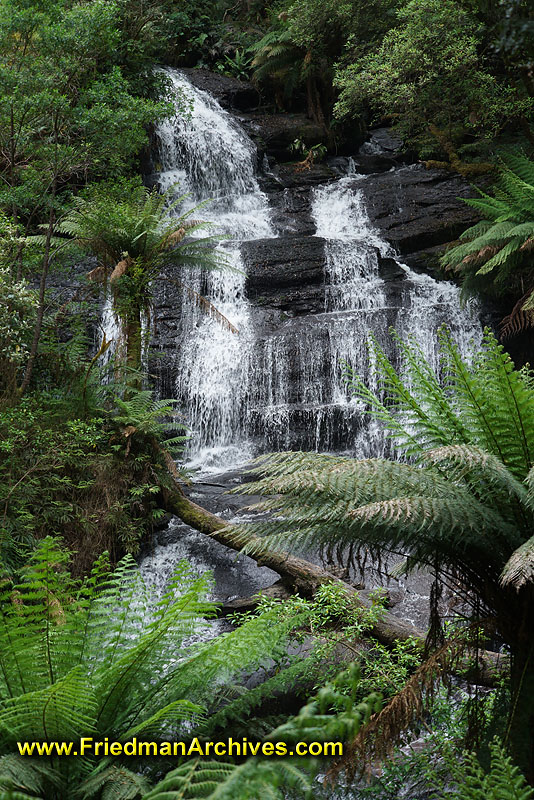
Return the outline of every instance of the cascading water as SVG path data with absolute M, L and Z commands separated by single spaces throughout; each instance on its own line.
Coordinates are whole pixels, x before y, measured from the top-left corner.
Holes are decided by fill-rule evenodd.
M 161 168 L 159 183 L 162 190 L 188 195 L 179 211 L 187 210 L 203 201 L 210 201 L 198 214 L 213 222 L 213 231 L 230 238 L 219 245 L 227 262 L 233 268 L 201 274 L 190 271 L 184 282 L 193 290 L 204 295 L 238 330 L 234 335 L 192 303 L 184 292 L 177 345 L 180 367 L 178 373 L 177 397 L 188 411 L 188 420 L 192 433 L 189 457 L 192 466 L 221 468 L 249 456 L 245 426 L 251 372 L 249 361 L 252 345 L 250 310 L 244 291 L 245 278 L 239 251 L 240 240 L 272 236 L 266 196 L 260 191 L 255 175 L 256 150 L 251 141 L 232 118 L 208 94 L 193 87 L 179 71 L 167 70 L 174 96 L 180 110 L 157 127 Z M 180 107 L 184 101 L 191 103 L 190 114 L 184 114 Z
M 230 237 L 218 246 L 237 270 L 180 276 L 190 288 L 205 295 L 240 332 L 234 335 L 191 303 L 186 289 L 181 297 L 176 346 L 176 396 L 187 414 L 191 435 L 189 464 L 201 468 L 201 473 L 220 472 L 245 464 L 253 454 L 283 448 L 347 451 L 361 457 L 383 455 L 385 442 L 377 424 L 364 423 L 361 404 L 352 398 L 344 377 L 344 364 L 373 386 L 366 345 L 371 333 L 394 358 L 396 354 L 387 330 L 393 325 L 402 336 L 413 335 L 431 364 L 437 368 L 436 329 L 446 322 L 464 356 L 481 335 L 475 308 L 461 308 L 458 287 L 415 272 L 402 263 L 370 223 L 358 177 L 352 169 L 342 178 L 318 186 L 311 192 L 315 246 L 324 244 L 324 306 L 313 311 L 290 317 L 249 300 L 240 243 L 276 237 L 270 221 L 268 198 L 260 190 L 256 174 L 257 150 L 241 126 L 208 94 L 196 88 L 179 72 L 167 70 L 178 109 L 176 116 L 157 125 L 160 187 L 179 196 L 186 193 L 180 212 L 206 200 L 210 201 L 197 215 L 216 223 L 214 230 Z M 212 570 L 216 580 L 215 599 L 249 595 L 273 582 L 277 576 L 173 520 L 152 554 L 143 559 L 141 566 L 144 577 L 157 593 L 163 592 L 173 565 L 184 557 L 199 571 Z M 406 590 L 398 608 L 404 619 L 424 625 L 429 587 L 422 583 Z M 199 481 L 190 496 L 202 504 L 219 496 L 218 514 L 231 521 L 237 509 L 220 504 L 221 492 L 236 477 L 226 476 L 220 484 Z M 217 621 L 203 637 L 216 635 L 224 626 Z M 289 218 L 283 228 L 288 232 L 298 230 Z M 190 114 L 183 113 L 184 98 L 190 103 Z
M 192 86 L 182 73 L 168 70 L 179 111 L 157 127 L 161 189 L 187 195 L 183 208 L 210 199 L 201 214 L 215 223 L 216 231 L 231 237 L 219 246 L 238 272 L 219 271 L 204 275 L 189 273 L 185 283 L 205 295 L 240 331 L 234 335 L 183 297 L 177 344 L 177 397 L 187 412 L 192 433 L 189 463 L 211 472 L 245 463 L 256 452 L 284 448 L 343 450 L 364 456 L 382 453 L 383 441 L 376 426 L 362 427 L 362 408 L 350 395 L 344 376 L 344 364 L 370 382 L 366 343 L 371 332 L 392 353 L 387 329 L 394 325 L 401 335 L 412 334 L 432 364 L 437 363 L 435 331 L 446 321 L 464 354 L 470 342 L 479 338 L 479 326 L 474 311 L 460 307 L 458 288 L 415 272 L 397 260 L 392 249 L 371 226 L 356 174 L 350 169 L 347 176 L 314 189 L 311 209 L 317 236 L 325 241 L 325 311 L 294 317 L 266 329 L 261 323 L 261 312 L 246 299 L 240 242 L 273 237 L 267 197 L 260 191 L 255 173 L 257 157 L 254 145 L 239 124 L 206 93 Z M 393 283 L 381 277 L 381 261 L 392 261 L 398 274 Z M 189 115 L 182 112 L 184 96 L 192 104 Z
M 402 336 L 409 334 L 414 337 L 432 365 L 437 368 L 436 331 L 442 323 L 447 322 L 462 352 L 467 353 L 471 342 L 480 339 L 480 329 L 474 308 L 461 308 L 458 288 L 450 283 L 437 281 L 426 275 L 419 275 L 396 259 L 394 251 L 371 226 L 361 192 L 357 187 L 357 176 L 350 174 L 338 181 L 315 188 L 312 210 L 317 236 L 325 239 L 325 312 L 287 320 L 260 348 L 261 368 L 254 383 L 255 403 L 262 418 L 266 448 L 296 447 L 320 450 L 345 450 L 361 457 L 383 455 L 385 441 L 377 425 L 371 422 L 362 427 L 362 406 L 350 396 L 346 380 L 346 368 L 352 369 L 372 388 L 373 377 L 369 368 L 367 342 L 370 333 L 394 356 L 388 329 L 393 325 Z M 393 262 L 400 277 L 393 283 L 384 280 L 379 273 L 381 258 Z
M 392 325 L 402 337 L 412 336 L 434 369 L 438 371 L 437 330 L 443 323 L 447 324 L 462 353 L 467 353 L 473 343 L 480 341 L 480 326 L 474 306 L 461 307 L 458 287 L 449 282 L 435 280 L 428 275 L 416 273 L 397 258 L 393 249 L 372 226 L 366 211 L 364 199 L 351 163 L 348 175 L 334 183 L 318 188 L 315 192 L 313 210 L 317 235 L 326 238 L 326 310 L 332 318 L 330 327 L 332 406 L 342 406 L 345 415 L 354 414 L 356 403 L 350 397 L 341 363 L 360 376 L 371 389 L 373 380 L 367 353 L 367 341 L 371 333 L 393 357 L 393 344 L 387 334 Z M 355 455 L 362 457 L 383 455 L 385 442 L 378 425 L 372 422 L 364 429 L 358 429 L 348 446 Z M 400 275 L 392 284 L 380 277 L 380 258 L 394 261 Z M 321 448 L 322 443 L 316 440 L 315 449 Z

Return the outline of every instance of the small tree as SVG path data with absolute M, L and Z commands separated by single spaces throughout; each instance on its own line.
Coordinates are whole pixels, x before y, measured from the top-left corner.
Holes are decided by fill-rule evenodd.
M 142 314 L 150 312 L 151 282 L 158 278 L 164 265 L 185 268 L 213 269 L 228 266 L 220 252 L 215 247 L 216 236 L 197 237 L 193 235 L 209 226 L 209 223 L 192 220 L 191 216 L 199 207 L 177 216 L 172 213 L 184 198 L 179 198 L 169 205 L 168 198 L 154 189 L 150 191 L 142 187 L 136 187 L 128 198 L 116 200 L 104 194 L 88 198 L 77 198 L 73 209 L 57 227 L 58 232 L 72 236 L 79 247 L 97 257 L 98 264 L 88 277 L 111 286 L 114 310 L 122 324 L 125 341 L 125 359 L 128 366 L 137 371 L 141 369 L 142 343 Z M 233 326 L 204 298 L 186 287 L 193 299 L 233 330 Z

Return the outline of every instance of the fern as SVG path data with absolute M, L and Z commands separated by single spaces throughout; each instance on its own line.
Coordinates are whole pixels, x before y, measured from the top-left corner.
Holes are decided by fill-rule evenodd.
M 97 192 L 91 197 L 75 197 L 72 209 L 57 225 L 57 231 L 65 237 L 64 241 L 95 256 L 98 261 L 98 267 L 90 272 L 87 278 L 110 286 L 114 313 L 123 324 L 119 353 L 121 361 L 139 371 L 141 367 L 142 345 L 142 314 L 150 311 L 152 282 L 160 276 L 165 265 L 181 271 L 188 269 L 233 269 L 223 251 L 215 246 L 222 237 L 212 235 L 200 236 L 210 224 L 190 217 L 204 205 L 179 213 L 186 196 L 171 201 L 168 194 L 162 195 L 155 189 L 149 190 L 139 186 L 132 194 L 119 202 Z M 214 317 L 225 324 L 229 322 L 222 315 L 218 315 L 209 302 L 202 297 Z M 139 380 L 129 380 L 130 385 L 139 388 Z
M 482 589 L 489 573 L 496 579 L 514 550 L 530 537 L 530 495 L 525 483 L 534 455 L 534 397 L 525 372 L 518 372 L 490 333 L 485 334 L 484 347 L 470 366 L 463 361 L 445 330 L 440 337 L 444 384 L 432 373 L 415 344 L 402 343 L 404 366 L 401 378 L 376 342 L 371 343 L 371 363 L 375 364 L 380 395 L 374 396 L 354 375 L 351 384 L 358 397 L 368 403 L 370 413 L 380 418 L 402 454 L 412 463 L 373 459 L 357 461 L 352 458 L 304 453 L 277 453 L 261 460 L 255 470 L 261 478 L 245 490 L 265 496 L 259 508 L 276 512 L 275 518 L 252 524 L 255 533 L 261 537 L 261 546 L 274 547 L 325 545 L 387 547 L 395 551 L 409 550 L 414 561 L 430 564 L 437 555 L 445 568 L 462 569 L 476 588 Z M 484 558 L 484 573 L 477 576 L 480 558 Z
M 285 800 L 287 790 L 294 790 L 299 794 L 311 792 L 310 777 L 318 771 L 320 764 L 309 758 L 288 761 L 280 757 L 269 759 L 254 757 L 239 765 L 224 762 L 200 761 L 186 763 L 168 774 L 143 800 L 188 800 L 194 798 L 204 798 L 208 800 L 256 800 L 266 798 L 273 800 Z M 362 726 L 368 722 L 372 713 L 380 708 L 380 697 L 375 694 L 370 695 L 362 702 L 358 703 L 356 699 L 360 674 L 357 666 L 353 664 L 339 673 L 334 680 L 326 685 L 300 710 L 299 714 L 277 728 L 266 739 L 271 743 L 282 742 L 289 744 L 300 741 L 346 741 L 355 736 Z
M 501 167 L 499 182 L 494 191 L 494 198 L 479 190 L 480 199 L 470 199 L 465 201 L 479 212 L 485 219 L 463 232 L 461 242 L 443 255 L 441 262 L 444 267 L 461 273 L 466 291 L 480 290 L 499 294 L 512 293 L 521 296 L 521 301 L 513 309 L 510 316 L 503 319 L 502 336 L 510 336 L 534 325 L 534 313 L 532 306 L 533 286 L 530 265 L 530 251 L 534 241 L 534 162 L 522 155 L 511 153 L 504 157 Z
M 463 759 L 459 760 L 450 753 L 446 761 L 455 785 L 448 789 L 447 796 L 454 800 L 531 800 L 534 796 L 534 790 L 528 786 L 523 776 L 517 767 L 513 765 L 511 760 L 498 740 L 494 740 L 490 746 L 491 758 L 491 764 L 488 772 L 484 771 L 473 753 L 466 753 Z M 434 795 L 435 800 L 439 797 Z
M 256 507 L 272 516 L 235 527 L 252 552 L 268 548 L 335 548 L 342 561 L 363 550 L 379 557 L 385 550 L 408 556 L 409 568 L 424 565 L 452 587 L 463 586 L 462 597 L 476 608 L 481 605 L 512 652 L 512 705 L 510 727 L 515 754 L 525 770 L 534 763 L 534 738 L 521 730 L 533 730 L 534 709 L 530 685 L 534 641 L 531 633 L 533 564 L 534 406 L 533 375 L 528 369 L 518 370 L 490 332 L 485 332 L 482 349 L 468 362 L 462 359 L 446 330 L 440 333 L 441 380 L 434 374 L 413 341 L 401 344 L 402 366 L 396 369 L 376 342 L 371 343 L 371 363 L 376 364 L 376 396 L 356 376 L 352 376 L 353 392 L 384 425 L 396 447 L 397 460 L 375 459 L 359 460 L 341 456 L 294 452 L 272 454 L 259 460 L 253 470 L 259 478 L 235 490 L 264 497 Z
M 203 725 L 207 709 L 217 705 L 216 686 L 221 690 L 245 669 L 254 669 L 282 650 L 299 616 L 282 621 L 273 613 L 265 613 L 231 633 L 190 647 L 186 642 L 215 612 L 215 606 L 205 598 L 210 586 L 209 578 L 196 576 L 184 562 L 178 566 L 165 596 L 155 604 L 132 558 L 127 557 L 111 572 L 107 557 L 101 557 L 84 583 L 72 579 L 66 569 L 69 556 L 51 537 L 39 543 L 17 586 L 5 577 L 0 586 L 0 787 L 48 798 L 72 796 L 78 789 L 82 798 L 98 797 L 131 800 L 142 796 L 149 784 L 116 759 L 75 758 L 50 760 L 45 770 L 28 758 L 15 757 L 17 741 L 77 741 L 81 736 L 129 742 L 133 737 L 182 738 Z

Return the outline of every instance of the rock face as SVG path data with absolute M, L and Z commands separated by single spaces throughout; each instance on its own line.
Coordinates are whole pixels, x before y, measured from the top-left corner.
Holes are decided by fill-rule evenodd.
M 454 240 L 468 227 L 477 221 L 478 216 L 475 210 L 460 199 L 474 196 L 474 192 L 462 178 L 437 170 L 428 170 L 420 164 L 399 167 L 391 171 L 366 176 L 358 184 L 365 194 L 368 213 L 372 221 L 401 254 L 413 254 Z
M 241 121 L 250 136 L 256 143 L 261 154 L 266 154 L 279 161 L 299 159 L 299 155 L 292 152 L 291 147 L 295 140 L 299 140 L 308 147 L 324 142 L 326 137 L 324 129 L 302 114 L 266 114 L 257 112 L 239 116 Z
M 211 94 L 220 104 L 223 108 L 233 111 L 247 111 L 257 108 L 260 100 L 259 94 L 252 84 L 224 75 L 211 72 L 205 69 L 186 68 L 181 71 L 186 74 L 189 81 L 196 87 Z
M 312 236 L 287 236 L 276 239 L 268 239 L 245 242 L 242 246 L 242 254 L 247 274 L 247 294 L 249 298 L 261 305 L 267 305 L 283 310 L 291 310 L 296 314 L 316 312 L 324 309 L 324 239 Z
M 341 450 L 364 426 L 361 411 L 349 402 L 339 364 L 346 356 L 349 363 L 366 364 L 365 343 L 369 331 L 387 340 L 389 325 L 405 332 L 415 325 L 424 331 L 426 318 L 447 320 L 447 291 L 428 289 L 429 282 L 407 273 L 395 258 L 379 255 L 386 250 L 365 216 L 364 204 L 372 224 L 396 249 L 408 264 L 427 272 L 437 263 L 436 251 L 475 221 L 473 211 L 458 198 L 470 196 L 471 188 L 458 177 L 410 163 L 399 142 L 387 129 L 376 129 L 362 146 L 356 134 L 352 155 L 336 155 L 305 169 L 289 147 L 297 137 L 310 147 L 324 139 L 323 130 L 301 115 L 269 115 L 253 108 L 257 100 L 253 88 L 241 82 L 201 70 L 187 70 L 187 78 L 197 87 L 211 93 L 228 109 L 258 146 L 257 178 L 270 206 L 269 225 L 248 228 L 245 205 L 240 250 L 246 281 L 245 289 L 233 289 L 237 305 L 248 299 L 235 318 L 243 320 L 245 348 L 226 369 L 230 375 L 235 363 L 247 365 L 247 377 L 239 377 L 239 387 L 244 387 L 241 407 L 249 440 L 261 442 L 263 449 L 328 447 Z M 162 281 L 154 284 L 155 295 L 149 372 L 156 377 L 161 395 L 172 397 L 187 370 L 180 366 L 180 347 L 189 359 L 188 333 L 181 335 L 182 297 L 177 283 Z M 204 375 L 217 374 L 212 362 L 203 354 Z M 231 346 L 213 349 L 214 358 L 224 360 Z M 195 323 L 192 339 L 202 330 L 202 323 Z M 233 298 L 227 301 L 228 316 L 232 318 Z M 196 404 L 198 388 L 195 394 L 182 402 Z M 218 188 L 224 198 L 229 180 Z M 207 387 L 206 405 L 213 401 Z M 266 237 L 247 239 L 248 231 L 255 235 Z M 210 295 L 217 307 L 217 292 Z

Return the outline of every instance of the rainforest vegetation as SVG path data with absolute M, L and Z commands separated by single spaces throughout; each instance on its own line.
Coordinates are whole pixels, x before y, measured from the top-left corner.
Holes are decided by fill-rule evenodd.
M 0 0 L 0 800 L 149 800 L 329 797 L 396 798 L 416 779 L 432 797 L 459 800 L 525 800 L 534 796 L 534 374 L 526 359 L 514 365 L 505 347 L 534 329 L 534 11 L 529 0 L 170 0 Z M 306 114 L 322 131 L 321 143 L 293 142 L 303 170 L 328 155 L 353 154 L 374 125 L 390 127 L 403 142 L 403 158 L 462 177 L 474 186 L 469 204 L 481 219 L 437 253 L 442 276 L 460 283 L 464 293 L 491 301 L 499 320 L 469 361 L 460 354 L 446 326 L 439 334 L 440 374 L 436 375 L 414 342 L 396 339 L 404 367 L 392 363 L 376 339 L 368 343 L 374 390 L 347 369 L 346 381 L 355 400 L 391 437 L 388 458 L 360 460 L 347 456 L 286 452 L 263 456 L 245 490 L 263 496 L 261 521 L 234 527 L 189 500 L 186 488 L 194 478 L 181 464 L 189 432 L 176 400 L 163 398 L 145 367 L 151 304 L 156 285 L 177 282 L 193 303 L 235 334 L 233 323 L 187 281 L 197 271 L 232 269 L 210 224 L 209 204 L 191 208 L 146 184 L 154 125 L 175 113 L 162 65 L 201 69 L 253 83 L 265 114 Z M 211 578 L 180 562 L 162 598 L 156 602 L 135 561 L 156 530 L 173 512 L 197 529 L 279 571 L 293 595 L 283 602 L 262 598 L 255 610 L 233 615 L 232 630 L 200 642 L 197 635 L 220 612 L 210 597 Z M 21 757 L 16 742 L 76 741 L 85 736 L 117 742 L 247 739 L 272 743 L 342 741 L 345 753 L 338 759 L 174 757 Z M 398 577 L 422 567 L 433 575 L 429 634 L 401 634 L 380 591 L 363 602 L 346 581 L 299 558 L 312 548 L 338 554 L 344 568 L 362 552 L 399 554 Z M 444 586 L 458 595 L 465 611 L 445 626 L 438 612 Z M 105 307 L 121 331 L 118 341 L 109 341 L 99 325 Z M 399 748 L 424 735 L 424 750 Z M 177 113 L 191 114 L 186 96 Z

